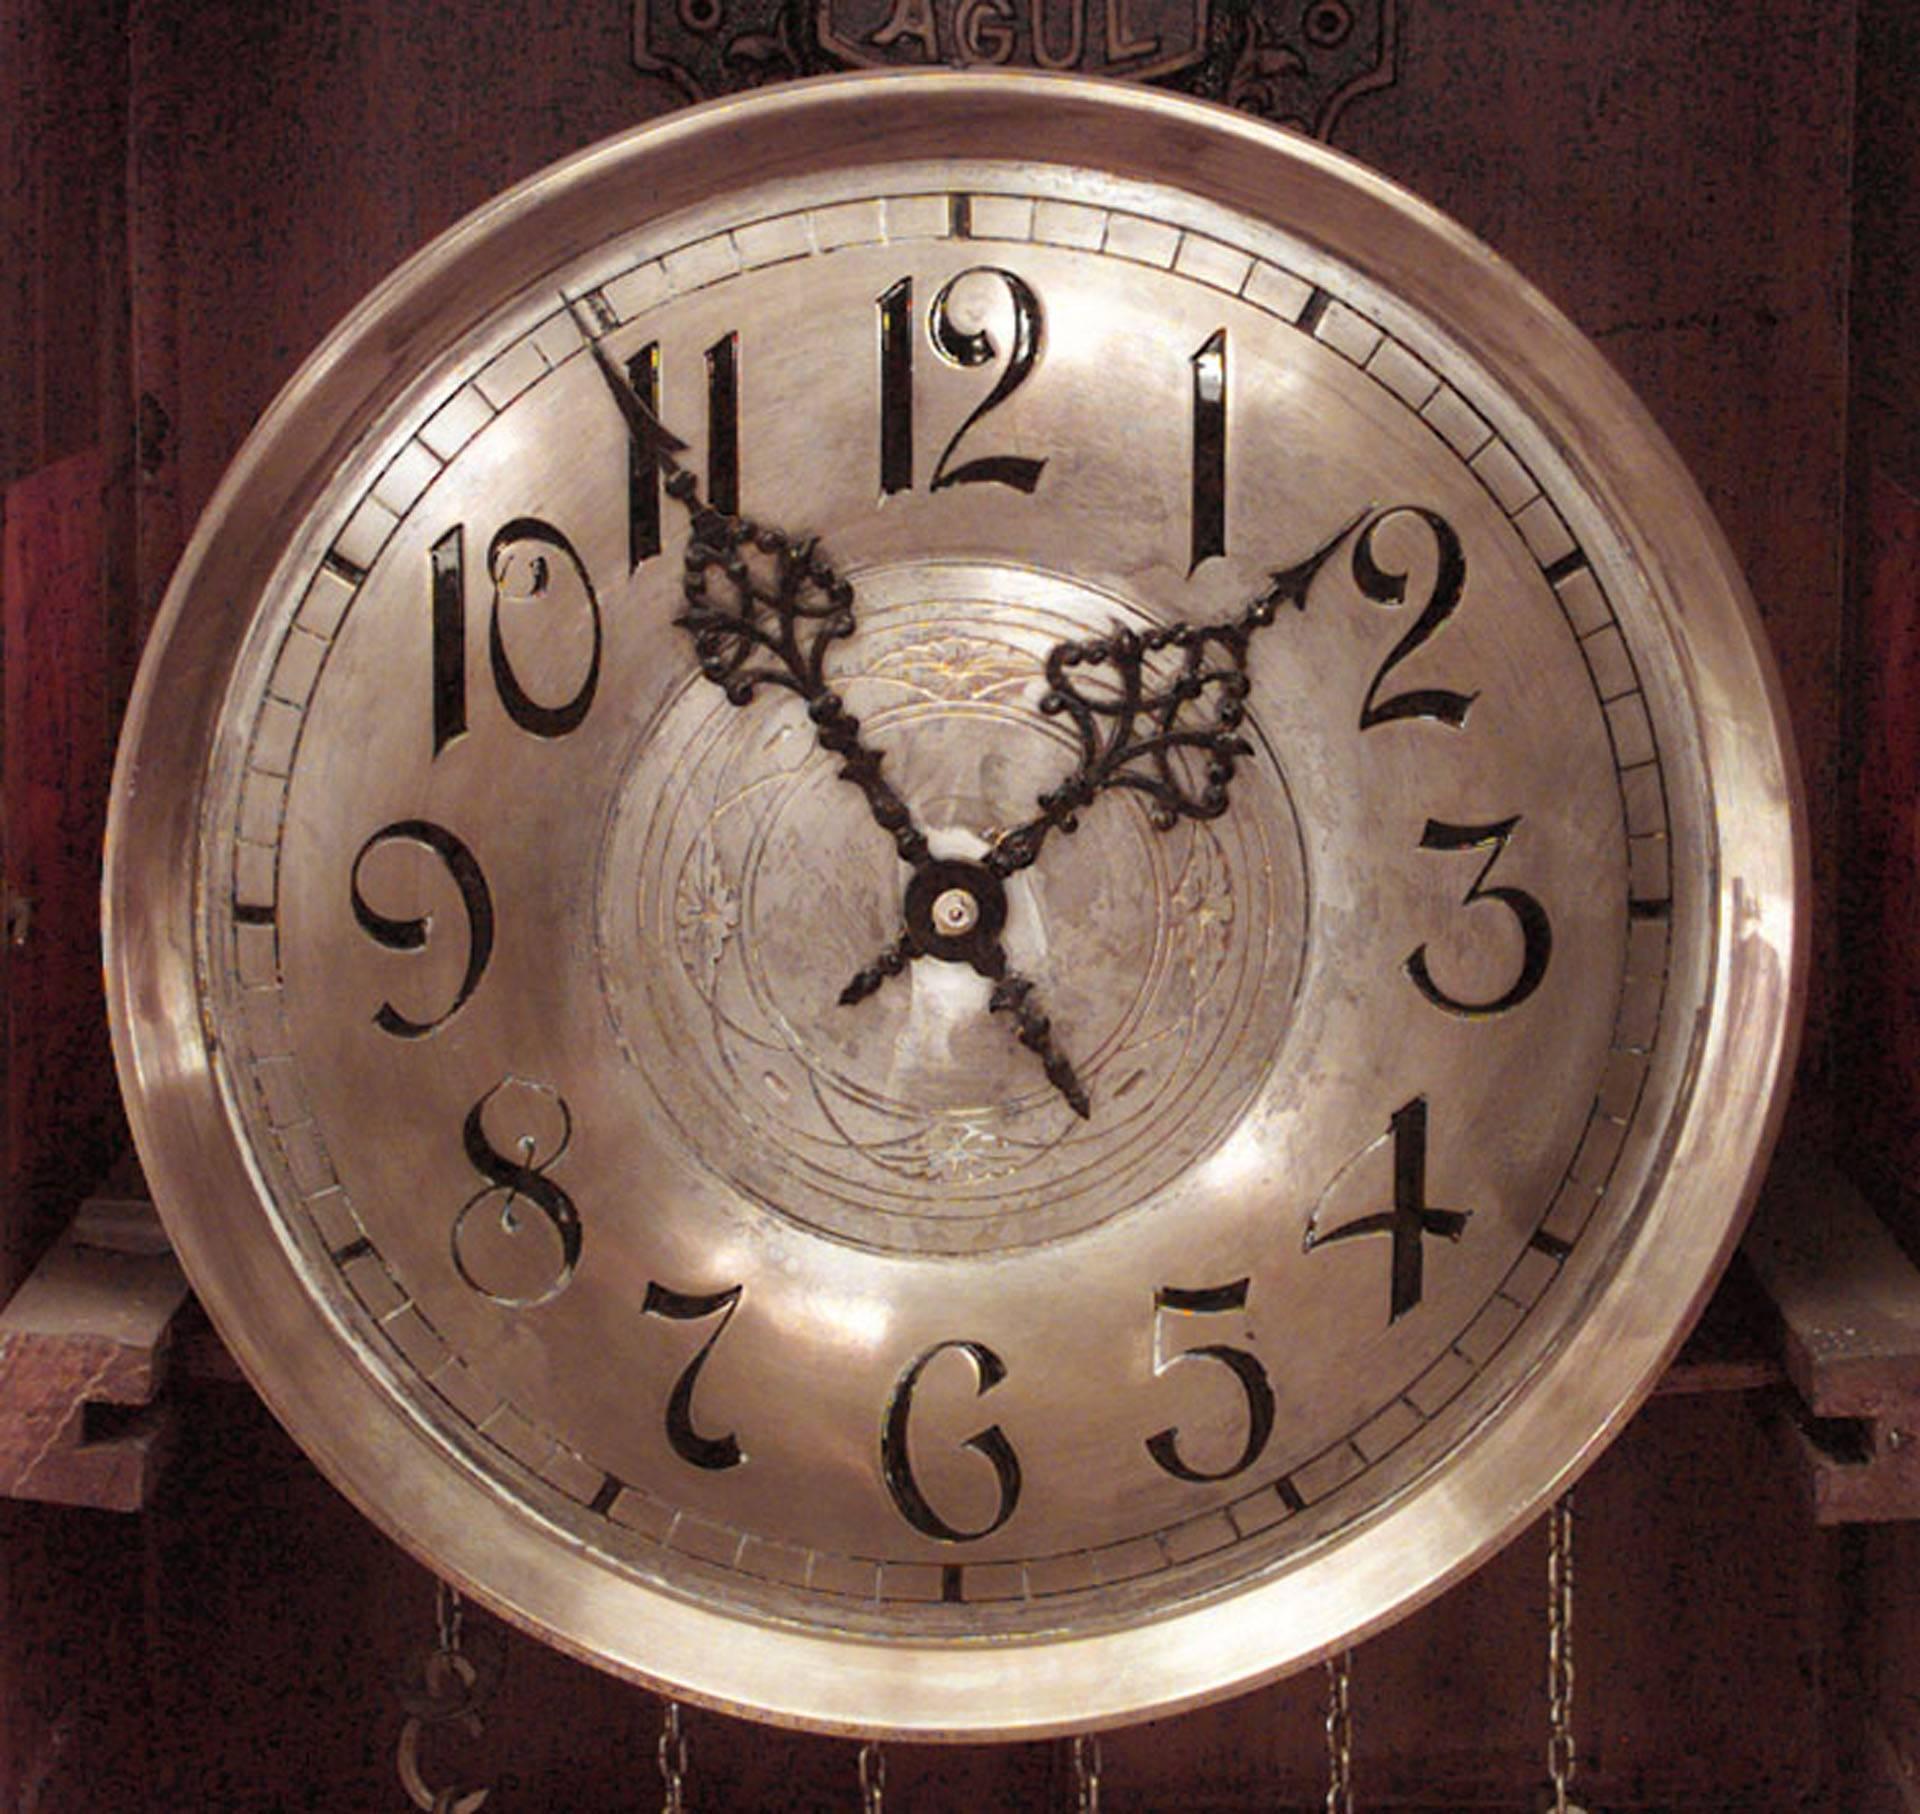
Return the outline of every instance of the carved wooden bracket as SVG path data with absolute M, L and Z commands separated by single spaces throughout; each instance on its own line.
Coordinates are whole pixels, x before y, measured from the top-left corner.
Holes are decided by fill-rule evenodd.
M 1743 1249 L 1778 1311 L 1782 1326 L 1781 1354 L 1798 1399 L 1781 1422 L 1784 1436 L 1804 1473 L 1817 1523 L 1832 1524 L 1920 1517 L 1920 1272 L 1857 1191 L 1829 1171 L 1780 1166 L 1771 1180 Z
M 189 1290 L 152 1206 L 146 1202 L 90 1199 L 0 1314 L 0 1495 L 109 1510 L 138 1511 L 152 1492 L 170 1430 L 171 1408 L 158 1399 L 168 1363 L 172 1326 Z

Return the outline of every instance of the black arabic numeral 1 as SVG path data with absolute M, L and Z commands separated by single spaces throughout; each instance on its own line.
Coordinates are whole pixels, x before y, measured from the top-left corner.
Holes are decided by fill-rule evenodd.
M 883 497 L 911 490 L 914 482 L 913 341 L 913 280 L 909 277 L 900 279 L 877 299 L 880 379 L 880 422 L 879 445 L 880 486 Z
M 985 328 L 966 329 L 954 319 L 953 305 L 955 289 L 972 278 L 990 278 L 1004 287 L 1012 306 L 1012 336 L 998 380 L 949 440 L 935 468 L 930 488 L 936 491 L 960 484 L 997 483 L 1031 494 L 1037 485 L 1046 461 L 1011 455 L 986 455 L 951 465 L 959 445 L 979 421 L 1007 401 L 1032 373 L 1042 345 L 1042 316 L 1038 297 L 1020 276 L 996 267 L 974 267 L 953 276 L 938 292 L 929 316 L 929 337 L 935 350 L 950 366 L 975 370 L 1001 356 L 999 347 Z
M 914 1393 L 926 1366 L 942 1353 L 954 1349 L 967 1355 L 974 1366 L 979 1397 L 987 1394 L 1006 1377 L 1006 1366 L 993 1350 L 978 1342 L 951 1339 L 927 1350 L 902 1373 L 891 1397 L 883 1429 L 881 1458 L 883 1477 L 895 1505 L 907 1522 L 927 1536 L 946 1542 L 977 1541 L 1000 1529 L 1014 1513 L 1021 1490 L 1021 1469 L 1017 1456 L 998 1423 L 967 1437 L 963 1446 L 983 1456 L 994 1468 L 999 1492 L 997 1511 L 988 1523 L 969 1531 L 949 1524 L 933 1509 L 920 1489 L 910 1460 L 909 1433 Z
M 459 893 L 467 924 L 467 963 L 453 1000 L 441 1014 L 427 1021 L 413 1020 L 385 1001 L 373 1016 L 376 1025 L 394 1037 L 412 1039 L 426 1036 L 450 1019 L 472 995 L 489 963 L 494 939 L 494 919 L 490 892 L 479 864 L 462 840 L 444 827 L 427 820 L 404 820 L 389 825 L 371 835 L 356 854 L 350 872 L 350 905 L 357 924 L 375 943 L 390 951 L 412 952 L 424 949 L 430 935 L 431 916 L 399 918 L 380 913 L 369 904 L 362 889 L 361 870 L 371 851 L 394 842 L 412 843 L 430 850 L 444 865 Z
M 1203 1358 L 1220 1363 L 1234 1375 L 1246 1398 L 1247 1432 L 1239 1457 L 1224 1468 L 1210 1470 L 1193 1467 L 1179 1455 L 1178 1430 L 1169 1426 L 1146 1439 L 1146 1446 L 1155 1463 L 1175 1478 L 1200 1484 L 1230 1479 L 1249 1469 L 1263 1453 L 1275 1422 L 1275 1399 L 1266 1369 L 1257 1357 L 1243 1348 L 1211 1343 L 1182 1350 L 1162 1360 L 1157 1352 L 1162 1314 L 1217 1315 L 1245 1309 L 1250 1281 L 1244 1278 L 1225 1285 L 1193 1289 L 1162 1287 L 1155 1292 L 1156 1377 L 1186 1359 Z
M 1415 622 L 1391 649 L 1371 680 L 1358 721 L 1362 730 L 1404 719 L 1430 719 L 1456 729 L 1464 724 L 1475 695 L 1439 688 L 1414 689 L 1380 699 L 1380 689 L 1390 672 L 1431 639 L 1457 609 L 1465 586 L 1466 565 L 1458 535 L 1440 515 L 1424 508 L 1397 507 L 1376 517 L 1358 538 L 1352 558 L 1354 577 L 1365 597 L 1386 607 L 1404 603 L 1409 572 L 1381 566 L 1375 556 L 1375 539 L 1382 526 L 1401 515 L 1412 514 L 1428 527 L 1435 542 L 1436 568 L 1431 593 Z
M 1440 988 L 1431 977 L 1424 943 L 1405 960 L 1406 972 L 1423 997 L 1435 1007 L 1465 1017 L 1495 1016 L 1521 1004 L 1535 992 L 1546 974 L 1553 947 L 1551 923 L 1545 910 L 1534 896 L 1518 887 L 1485 884 L 1520 820 L 1518 816 L 1487 825 L 1459 825 L 1433 820 L 1427 821 L 1420 844 L 1421 849 L 1448 852 L 1492 846 L 1492 851 L 1462 901 L 1466 907 L 1483 900 L 1499 902 L 1513 914 L 1522 936 L 1522 960 L 1516 980 L 1503 994 L 1481 1002 L 1464 1001 Z
M 508 1077 L 475 1102 L 463 1123 L 463 1143 L 468 1162 L 488 1184 L 461 1208 L 450 1235 L 455 1270 L 469 1287 L 505 1308 L 522 1309 L 552 1301 L 570 1284 L 582 1252 L 582 1220 L 569 1194 L 546 1173 L 565 1153 L 572 1139 L 572 1117 L 565 1099 L 548 1086 Z M 511 1153 L 496 1146 L 487 1125 L 489 1107 L 499 1103 L 496 1115 L 509 1118 L 517 1130 L 510 1140 Z M 524 1205 L 537 1212 L 537 1219 L 524 1213 Z
M 719 1471 L 739 1466 L 746 1458 L 734 1434 L 711 1437 L 700 1434 L 693 1423 L 692 1402 L 699 1375 L 738 1306 L 744 1289 L 741 1284 L 710 1294 L 685 1294 L 650 1280 L 642 1307 L 644 1313 L 678 1321 L 697 1321 L 717 1314 L 719 1321 L 678 1377 L 669 1398 L 665 1418 L 668 1441 L 680 1459 L 702 1470 Z

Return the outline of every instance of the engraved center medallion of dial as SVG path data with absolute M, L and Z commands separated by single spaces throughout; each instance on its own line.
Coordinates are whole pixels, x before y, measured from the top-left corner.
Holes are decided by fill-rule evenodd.
M 895 1252 L 977 1253 L 1059 1239 L 1138 1205 L 1169 1184 L 1236 1126 L 1277 1063 L 1304 957 L 1309 897 L 1301 838 L 1280 761 L 1249 715 L 1242 730 L 1251 746 L 1227 813 L 1156 827 L 1143 793 L 1108 789 L 1032 863 L 999 877 L 988 864 L 996 833 L 1030 819 L 1037 798 L 1076 772 L 1082 743 L 1066 716 L 1043 711 L 1047 654 L 1061 643 L 1156 627 L 1150 615 L 1105 593 L 1046 574 L 981 564 L 917 563 L 859 574 L 860 631 L 836 649 L 830 676 L 939 859 L 919 884 L 814 736 L 801 701 L 770 688 L 743 711 L 692 676 L 638 742 L 602 860 L 598 906 L 603 980 L 622 1046 L 693 1155 L 748 1195 L 820 1233 Z M 1086 1099 L 1082 1115 L 1023 1035 L 1038 1014 Z M 893 948 L 910 960 L 872 969 Z

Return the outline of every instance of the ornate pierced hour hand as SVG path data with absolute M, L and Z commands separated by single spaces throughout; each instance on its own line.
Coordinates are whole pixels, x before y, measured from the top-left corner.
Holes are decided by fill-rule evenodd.
M 819 745 L 840 760 L 839 776 L 859 788 L 873 817 L 911 868 L 901 936 L 840 992 L 843 1006 L 859 1002 L 922 955 L 967 964 L 994 983 L 988 1010 L 1012 1015 L 1017 1038 L 1040 1059 L 1049 1081 L 1080 1117 L 1090 1115 L 1088 1096 L 1066 1056 L 1055 1047 L 1032 981 L 1012 970 L 999 935 L 1007 917 L 1003 874 L 981 864 L 936 857 L 910 809 L 883 774 L 883 757 L 862 740 L 860 722 L 825 679 L 827 651 L 855 631 L 855 589 L 820 556 L 816 538 L 796 536 L 714 508 L 679 458 L 688 445 L 660 423 L 596 340 L 590 349 L 637 445 L 662 469 L 667 493 L 688 512 L 690 527 L 683 583 L 685 606 L 676 620 L 692 637 L 702 673 L 738 707 L 748 704 L 761 684 L 785 688 L 804 700 Z
M 1035 817 L 996 836 L 983 864 L 1002 878 L 1033 864 L 1051 833 L 1076 831 L 1080 812 L 1104 791 L 1121 787 L 1146 795 L 1150 823 L 1167 832 L 1182 818 L 1209 819 L 1225 813 L 1238 761 L 1254 751 L 1239 731 L 1250 686 L 1247 668 L 1252 640 L 1287 604 L 1300 611 L 1318 571 L 1365 518 L 1356 516 L 1305 560 L 1273 574 L 1269 585 L 1234 617 L 1211 623 L 1169 625 L 1144 633 L 1117 626 L 1105 637 L 1059 642 L 1045 659 L 1048 690 L 1039 701 L 1042 713 L 1071 719 L 1082 747 L 1078 766 L 1062 783 L 1040 795 Z M 1104 683 L 1096 692 L 1079 685 L 1077 671 L 1099 676 Z

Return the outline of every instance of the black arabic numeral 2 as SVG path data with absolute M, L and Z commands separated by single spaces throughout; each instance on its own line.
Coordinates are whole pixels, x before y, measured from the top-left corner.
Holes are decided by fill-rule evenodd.
M 569 1194 L 547 1174 L 571 1144 L 573 1125 L 567 1102 L 551 1087 L 508 1077 L 475 1102 L 465 1119 L 462 1138 L 467 1160 L 487 1184 L 462 1207 L 453 1225 L 450 1244 L 455 1268 L 466 1285 L 505 1308 L 522 1309 L 552 1301 L 570 1284 L 582 1251 L 582 1220 Z M 514 1129 L 503 1152 L 487 1126 L 490 1108 L 496 1121 Z
M 1522 936 L 1521 966 L 1513 984 L 1499 996 L 1483 1001 L 1466 1001 L 1450 994 L 1433 982 L 1424 943 L 1405 960 L 1405 971 L 1424 998 L 1437 1008 L 1466 1017 L 1496 1016 L 1519 1005 L 1535 993 L 1546 973 L 1553 948 L 1552 926 L 1545 910 L 1534 896 L 1520 888 L 1502 885 L 1487 886 L 1487 879 L 1521 820 L 1517 817 L 1486 825 L 1459 825 L 1429 819 L 1419 848 L 1447 852 L 1492 846 L 1491 852 L 1461 904 L 1469 906 L 1484 899 L 1501 903 L 1513 915 Z
M 1355 545 L 1352 561 L 1355 579 L 1365 597 L 1382 606 L 1397 606 L 1405 602 L 1408 572 L 1380 565 L 1375 552 L 1376 537 L 1383 526 L 1397 517 L 1410 514 L 1425 524 L 1435 541 L 1436 567 L 1430 596 L 1413 624 L 1390 650 L 1372 679 L 1358 720 L 1362 731 L 1403 719 L 1430 719 L 1456 729 L 1463 727 L 1475 695 L 1439 688 L 1414 689 L 1382 699 L 1379 692 L 1389 673 L 1433 637 L 1458 608 L 1465 585 L 1466 565 L 1458 534 L 1440 515 L 1422 508 L 1400 507 L 1380 513 L 1366 528 Z
M 961 443 L 982 419 L 1005 403 L 1032 373 L 1043 343 L 1043 318 L 1038 296 L 1022 278 L 1001 268 L 980 266 L 955 274 L 938 291 L 927 319 L 928 338 L 937 356 L 953 367 L 971 371 L 1001 360 L 999 377 L 950 438 L 936 463 L 930 489 L 937 491 L 958 485 L 996 483 L 1030 494 L 1037 488 L 1046 460 L 994 453 L 954 463 Z M 896 282 L 876 300 L 880 378 L 880 476 L 883 497 L 913 488 L 914 397 L 913 392 L 913 281 L 909 277 Z M 956 292 L 971 280 L 987 280 L 1003 288 L 1011 308 L 1011 339 L 1004 352 L 986 327 L 967 327 L 957 318 Z
M 376 848 L 395 842 L 422 845 L 440 859 L 457 888 L 467 922 L 467 963 L 452 1002 L 440 1015 L 428 1020 L 413 1020 L 385 1001 L 373 1016 L 376 1025 L 391 1036 L 410 1039 L 424 1037 L 449 1020 L 473 994 L 490 960 L 494 936 L 494 918 L 490 891 L 479 864 L 463 841 L 444 827 L 427 820 L 401 820 L 370 835 L 354 858 L 350 873 L 350 903 L 356 923 L 375 943 L 390 951 L 412 952 L 424 949 L 430 936 L 430 916 L 399 918 L 380 913 L 367 902 L 361 880 L 362 865 Z
M 1177 1430 L 1169 1426 L 1146 1439 L 1146 1446 L 1155 1463 L 1175 1478 L 1196 1483 L 1224 1481 L 1243 1473 L 1259 1459 L 1271 1435 L 1275 1419 L 1275 1399 L 1266 1369 L 1253 1353 L 1231 1345 L 1210 1343 L 1182 1350 L 1162 1360 L 1156 1351 L 1154 1371 L 1158 1376 L 1187 1358 L 1205 1358 L 1223 1365 L 1234 1375 L 1246 1399 L 1247 1431 L 1240 1456 L 1224 1468 L 1209 1470 L 1194 1467 L 1181 1457 Z M 1217 1315 L 1245 1309 L 1250 1280 L 1243 1278 L 1226 1285 L 1193 1289 L 1162 1287 L 1155 1292 L 1156 1350 L 1162 1314 Z
M 745 1287 L 738 1285 L 710 1294 L 685 1294 L 650 1280 L 642 1307 L 644 1313 L 678 1321 L 697 1321 L 717 1314 L 719 1320 L 711 1333 L 679 1375 L 670 1395 L 665 1416 L 667 1438 L 676 1455 L 692 1466 L 713 1472 L 740 1466 L 747 1459 L 733 1433 L 712 1437 L 702 1435 L 693 1424 L 692 1401 L 700 1373 L 738 1306 Z
M 493 593 L 488 642 L 491 674 L 503 708 L 518 728 L 547 740 L 562 737 L 583 723 L 596 693 L 602 658 L 602 618 L 597 596 L 579 555 L 558 528 L 534 518 L 516 518 L 498 530 L 488 546 L 487 567 Z M 576 590 L 587 612 L 591 642 L 587 669 L 571 697 L 553 705 L 530 695 L 514 666 L 502 626 L 503 608 L 529 603 L 561 604 L 563 592 Z M 464 526 L 457 525 L 434 544 L 431 555 L 433 741 L 436 758 L 468 730 Z M 570 573 L 575 585 L 562 587 L 562 575 Z
M 1005 1364 L 992 1349 L 974 1341 L 950 1340 L 928 1349 L 903 1372 L 894 1389 L 884 1422 L 881 1457 L 883 1477 L 895 1505 L 907 1522 L 927 1536 L 946 1542 L 977 1541 L 1000 1529 L 1014 1513 L 1020 1495 L 1022 1475 L 1018 1458 L 998 1423 L 967 1437 L 963 1446 L 983 1456 L 994 1468 L 999 1492 L 997 1511 L 988 1523 L 970 1530 L 957 1528 L 939 1516 L 922 1493 L 912 1467 L 909 1434 L 914 1394 L 926 1366 L 948 1349 L 967 1354 L 974 1367 L 979 1397 L 987 1394 L 1006 1377 Z

